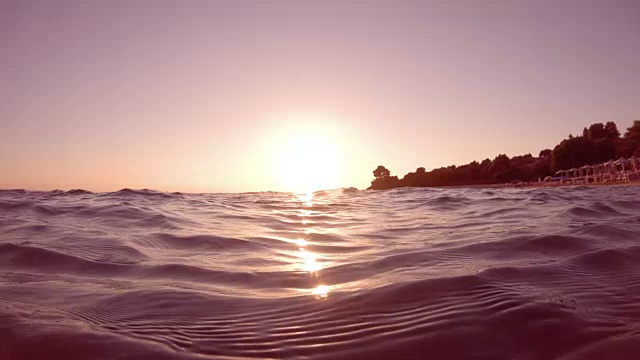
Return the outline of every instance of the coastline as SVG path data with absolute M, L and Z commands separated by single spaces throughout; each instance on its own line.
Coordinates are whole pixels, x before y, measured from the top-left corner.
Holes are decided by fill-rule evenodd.
M 595 183 L 583 184 L 572 184 L 550 183 L 540 183 L 536 182 L 534 183 L 513 185 L 511 184 L 481 184 L 459 185 L 437 186 L 426 187 L 412 186 L 403 186 L 386 189 L 367 189 L 370 190 L 390 190 L 402 188 L 432 188 L 451 189 L 462 188 L 485 189 L 521 188 L 546 188 L 569 187 L 607 187 L 612 186 L 616 187 L 623 186 L 640 186 L 640 179 L 628 182 Z
M 578 183 L 574 184 L 568 183 L 532 183 L 524 185 L 513 185 L 507 184 L 499 186 L 500 187 L 509 188 L 507 187 L 520 188 L 545 188 L 568 187 L 591 187 L 628 186 L 640 186 L 640 180 L 633 180 L 635 181 L 623 182 L 618 182 L 596 183 Z

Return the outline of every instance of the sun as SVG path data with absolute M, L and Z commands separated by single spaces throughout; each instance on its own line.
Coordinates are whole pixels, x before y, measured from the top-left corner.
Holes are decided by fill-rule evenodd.
M 299 193 L 307 193 L 319 190 L 333 189 L 339 187 L 338 152 L 335 140 L 327 136 L 314 134 L 300 134 L 283 137 L 275 155 L 274 164 L 275 176 L 281 187 L 290 192 Z

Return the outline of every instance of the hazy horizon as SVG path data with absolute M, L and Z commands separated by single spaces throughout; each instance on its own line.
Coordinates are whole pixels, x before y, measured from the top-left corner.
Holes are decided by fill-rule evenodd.
M 493 157 L 502 152 L 512 157 L 549 148 L 593 122 L 616 121 L 621 132 L 639 117 L 640 50 L 636 38 L 640 31 L 640 3 L 633 1 L 523 1 L 517 2 L 427 1 L 379 2 L 195 1 L 177 2 L 163 1 L 114 2 L 102 1 L 5 1 L 0 4 L 0 46 L 0 84 L 0 187 L 44 190 L 80 188 L 95 191 L 141 188 L 189 192 L 287 191 L 307 188 L 368 187 L 375 167 L 382 164 L 400 176 L 421 166 L 429 169 Z

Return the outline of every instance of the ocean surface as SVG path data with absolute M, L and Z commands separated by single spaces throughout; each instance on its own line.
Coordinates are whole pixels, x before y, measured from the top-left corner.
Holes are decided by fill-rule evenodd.
M 334 190 L 302 196 L 275 192 L 232 194 L 188 194 L 126 189 L 110 193 L 93 193 L 81 190 L 44 192 L 14 190 L 0 191 L 0 359 L 189 359 L 212 358 L 418 359 L 630 359 L 640 356 L 640 186 L 615 187 L 402 189 L 386 191 Z

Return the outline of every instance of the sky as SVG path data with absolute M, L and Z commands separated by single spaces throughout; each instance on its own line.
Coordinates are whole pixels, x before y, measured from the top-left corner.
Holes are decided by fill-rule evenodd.
M 202 0 L 74 1 L 0 0 L 0 188 L 117 190 L 124 187 L 195 192 L 236 192 L 292 189 L 296 181 L 316 186 L 367 188 L 376 165 L 383 165 L 399 176 L 422 166 L 428 169 L 506 155 L 535 154 L 592 123 L 614 120 L 622 130 L 640 117 L 640 2 L 634 0 L 438 1 L 338 1 Z

